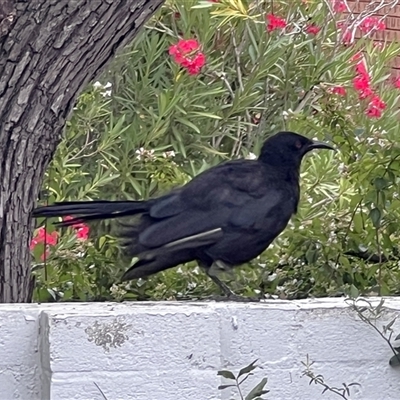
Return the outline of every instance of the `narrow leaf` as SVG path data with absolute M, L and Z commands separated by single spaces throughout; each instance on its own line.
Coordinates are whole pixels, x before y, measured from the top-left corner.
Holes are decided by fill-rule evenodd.
M 268 378 L 263 378 L 259 384 L 254 387 L 251 391 L 245 398 L 245 400 L 254 400 L 255 398 L 267 393 L 268 393 L 268 390 L 264 390 L 265 385 L 267 384 Z
M 220 370 L 222 371 L 218 371 L 217 375 L 222 376 L 227 379 L 231 379 L 234 380 L 236 379 L 234 375 L 231 371 L 225 370 Z
M 254 370 L 254 369 L 258 367 L 254 364 L 259 360 L 257 359 L 254 361 L 249 365 L 243 368 L 239 371 L 238 378 L 243 375 L 248 373 Z

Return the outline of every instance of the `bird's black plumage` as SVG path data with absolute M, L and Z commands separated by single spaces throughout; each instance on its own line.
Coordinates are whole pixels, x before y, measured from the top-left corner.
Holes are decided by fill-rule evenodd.
M 309 140 L 305 137 L 292 132 L 280 132 L 265 141 L 258 160 L 236 160 L 223 163 L 200 174 L 185 185 L 163 196 L 145 201 L 98 201 L 64 202 L 38 208 L 33 211 L 33 217 L 48 217 L 74 215 L 75 219 L 59 223 L 63 226 L 100 219 L 106 219 L 137 215 L 138 219 L 121 234 L 130 255 L 138 257 L 138 261 L 123 275 L 122 280 L 130 280 L 146 276 L 196 259 L 208 273 L 214 264 L 222 268 L 228 268 L 245 263 L 262 253 L 283 230 L 297 209 L 299 198 L 299 172 L 302 159 L 305 154 L 316 148 L 333 149 L 329 145 Z M 229 289 L 216 278 L 212 277 L 228 294 Z

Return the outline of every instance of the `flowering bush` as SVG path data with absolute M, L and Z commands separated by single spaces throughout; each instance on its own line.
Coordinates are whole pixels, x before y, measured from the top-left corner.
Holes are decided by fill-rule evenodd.
M 118 56 L 110 70 L 93 86 L 80 97 L 67 130 L 65 141 L 60 145 L 47 175 L 42 198 L 50 202 L 93 198 L 114 199 L 140 199 L 158 195 L 170 187 L 182 184 L 205 169 L 226 159 L 256 155 L 265 138 L 283 128 L 334 142 L 340 151 L 335 154 L 318 154 L 308 158 L 302 169 L 302 199 L 298 213 L 289 227 L 261 257 L 235 271 L 232 286 L 237 292 L 248 295 L 261 291 L 284 298 L 361 293 L 398 293 L 400 286 L 397 245 L 400 216 L 398 178 L 400 163 L 398 116 L 399 81 L 389 67 L 399 51 L 398 43 L 374 42 L 374 36 L 385 34 L 385 18 L 375 16 L 373 5 L 356 16 L 346 0 L 250 2 L 239 0 L 202 1 L 194 0 L 172 0 L 150 21 L 130 49 Z M 46 264 L 36 257 L 37 297 L 96 299 L 102 298 L 147 299 L 206 296 L 216 289 L 193 263 L 139 281 L 121 285 L 114 284 L 125 268 L 112 235 L 117 226 L 107 221 L 91 225 L 90 238 L 78 240 L 79 227 L 60 232 L 54 245 L 46 241 L 50 253 Z

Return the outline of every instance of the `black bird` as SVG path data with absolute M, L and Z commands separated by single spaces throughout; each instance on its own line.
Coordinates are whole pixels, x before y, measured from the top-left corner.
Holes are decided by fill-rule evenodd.
M 129 229 L 118 235 L 125 240 L 125 247 L 129 255 L 138 257 L 138 261 L 128 269 L 122 277 L 122 281 L 141 278 L 196 259 L 199 264 L 230 299 L 239 299 L 214 273 L 219 269 L 228 269 L 247 262 L 260 255 L 286 227 L 292 215 L 296 213 L 299 200 L 299 177 L 300 167 L 303 156 L 313 149 L 333 149 L 331 145 L 311 140 L 294 132 L 280 132 L 265 141 L 258 160 L 241 159 L 225 162 L 198 175 L 185 185 L 162 196 L 144 201 L 92 201 L 64 202 L 37 208 L 33 212 L 33 217 L 52 217 L 74 215 L 74 219 L 57 223 L 60 226 L 69 226 L 75 223 L 137 215 L 136 222 L 127 225 Z

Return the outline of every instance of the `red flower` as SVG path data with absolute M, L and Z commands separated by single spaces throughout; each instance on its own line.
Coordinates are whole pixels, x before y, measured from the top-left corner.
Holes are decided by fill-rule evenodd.
M 385 30 L 386 28 L 385 22 L 376 17 L 366 17 L 361 23 L 359 27 L 361 31 L 365 33 L 369 33 L 374 30 L 379 31 Z
M 366 77 L 369 81 L 369 75 L 365 65 L 364 61 L 359 61 L 356 65 L 355 70 L 356 68 L 356 72 L 364 77 Z
M 382 114 L 381 110 L 375 107 L 371 106 L 369 106 L 366 111 L 366 115 L 369 117 L 374 118 L 380 118 Z
M 89 235 L 89 227 L 86 225 L 82 224 L 82 226 L 77 229 L 76 232 L 76 237 L 81 240 L 87 240 Z
M 54 231 L 50 234 L 49 235 L 44 227 L 40 227 L 37 231 L 36 235 L 33 238 L 30 245 L 30 249 L 33 250 L 33 249 L 37 244 L 46 242 L 46 244 L 51 245 L 55 245 L 57 244 L 58 236 L 58 232 Z
M 369 74 L 367 70 L 365 62 L 361 60 L 357 62 L 355 67 L 357 75 L 353 80 L 353 85 L 355 90 L 359 91 L 359 95 L 360 99 L 367 98 L 373 94 L 372 90 L 370 87 L 371 82 Z
M 400 89 L 400 77 L 396 77 L 398 78 L 394 78 L 393 84 L 396 88 Z
M 353 36 L 351 30 L 342 22 L 338 22 L 336 25 L 338 29 L 340 29 L 342 33 L 342 42 L 345 44 L 350 44 L 353 40 Z
M 367 89 L 369 89 L 370 83 L 369 79 L 367 77 L 363 76 L 358 76 L 353 79 L 353 85 L 355 90 L 360 91 L 364 91 Z
M 345 2 L 342 0 L 333 0 L 333 10 L 337 13 L 341 13 L 345 11 L 346 11 L 347 8 Z
M 43 260 L 48 257 L 48 256 L 50 252 L 48 248 L 48 246 L 53 246 L 57 244 L 58 238 L 58 234 L 55 230 L 51 233 L 49 235 L 44 227 L 40 227 L 32 239 L 30 245 L 30 250 L 33 251 L 36 246 L 41 243 L 46 243 L 46 247 L 43 254 L 41 255 L 41 259 Z
M 83 225 L 85 224 L 82 223 L 75 223 L 71 225 L 74 228 L 78 228 L 82 226 Z M 74 219 L 74 217 L 70 216 L 65 216 L 64 218 L 63 216 L 63 221 L 68 221 Z
M 370 87 L 366 87 L 366 88 L 359 91 L 359 99 L 362 100 L 367 98 L 373 95 L 373 92 L 371 88 Z
M 377 118 L 381 117 L 382 113 L 382 111 L 386 108 L 386 104 L 378 95 L 374 94 L 370 102 L 366 111 L 366 115 L 372 118 Z
M 311 34 L 315 35 L 319 33 L 318 32 L 322 29 L 316 25 L 312 24 L 310 25 L 308 25 L 305 30 L 308 34 Z
M 355 67 L 357 75 L 353 80 L 353 85 L 355 90 L 359 91 L 359 98 L 364 99 L 369 97 L 373 95 L 373 91 L 371 88 L 371 80 L 364 61 L 360 59 L 357 63 Z
M 333 87 L 331 91 L 332 91 L 333 94 L 336 94 L 341 96 L 345 96 L 346 94 L 346 89 L 344 87 L 340 86 L 337 86 Z
M 189 74 L 194 75 L 198 74 L 203 66 L 205 65 L 206 60 L 205 55 L 200 51 L 200 44 L 194 39 L 189 39 L 187 40 L 179 40 L 177 44 L 170 46 L 169 50 L 169 54 L 173 57 L 175 62 L 188 70 Z
M 277 17 L 273 14 L 269 14 L 265 16 L 268 23 L 267 25 L 267 29 L 269 32 L 280 29 L 284 29 L 285 28 L 287 24 L 285 20 L 279 17 Z
M 177 63 L 182 64 L 183 61 L 185 61 L 187 56 L 188 56 L 192 53 L 197 51 L 200 47 L 198 42 L 194 39 L 189 39 L 187 40 L 179 40 L 177 44 L 173 45 L 170 46 L 169 50 L 169 54 L 172 55 Z
M 346 29 L 343 33 L 342 40 L 344 44 L 350 44 L 353 40 L 352 34 L 350 30 L 346 28 Z
M 383 110 L 386 108 L 386 104 L 379 96 L 375 94 L 372 98 L 370 104 L 372 106 L 381 110 Z
M 377 41 L 373 42 L 373 46 L 379 49 L 383 49 L 384 47 L 384 43 L 382 42 L 375 42 Z
M 82 223 L 76 223 L 72 225 L 71 225 L 75 230 L 77 239 L 87 240 L 89 235 L 89 228 L 86 224 Z M 67 216 L 62 219 L 65 221 L 67 221 L 73 219 L 73 217 L 69 216 Z
M 353 62 L 360 60 L 362 57 L 362 53 L 360 52 L 355 53 L 352 57 L 351 60 Z

